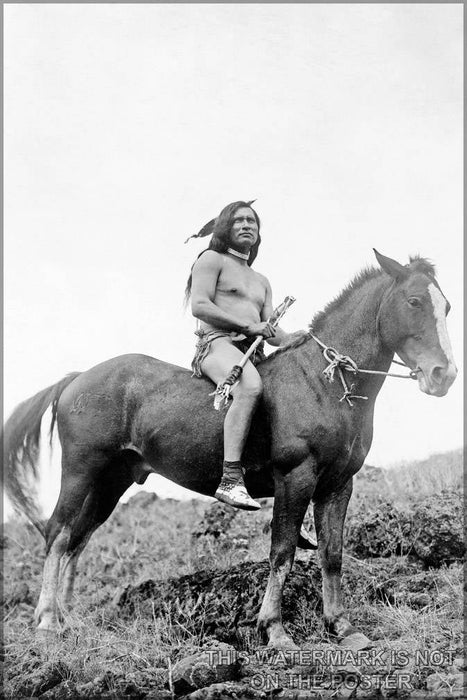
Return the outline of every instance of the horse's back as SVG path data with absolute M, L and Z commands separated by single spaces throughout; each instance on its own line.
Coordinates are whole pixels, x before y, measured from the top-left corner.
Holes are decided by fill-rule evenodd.
M 144 383 L 146 387 L 154 382 L 167 381 L 189 381 L 191 377 L 190 370 L 144 354 L 135 353 L 121 355 L 102 362 L 83 372 L 71 383 L 63 393 L 61 399 L 62 404 L 69 402 L 76 394 L 97 389 L 101 385 L 105 385 L 107 391 L 113 387 L 116 391 L 125 389 L 128 384 L 138 382 Z
M 79 434 L 92 425 L 96 442 L 118 441 L 123 442 L 129 438 L 128 432 L 136 414 L 146 406 L 153 406 L 155 411 L 163 398 L 200 395 L 212 389 L 209 380 L 192 378 L 190 370 L 143 354 L 125 354 L 105 361 L 80 374 L 64 391 L 59 400 L 57 414 L 60 435 L 72 439 L 79 440 Z
M 127 373 L 144 372 L 153 373 L 156 371 L 177 372 L 181 372 L 189 376 L 191 371 L 189 369 L 140 353 L 130 353 L 117 356 L 104 361 L 94 366 L 82 374 L 93 378 L 111 373 Z

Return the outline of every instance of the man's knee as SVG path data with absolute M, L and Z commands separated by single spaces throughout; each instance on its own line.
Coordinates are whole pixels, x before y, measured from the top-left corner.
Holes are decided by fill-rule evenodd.
M 261 396 L 263 390 L 263 386 L 261 378 L 257 372 L 255 372 L 243 377 L 237 388 L 237 397 L 253 402 L 258 401 Z

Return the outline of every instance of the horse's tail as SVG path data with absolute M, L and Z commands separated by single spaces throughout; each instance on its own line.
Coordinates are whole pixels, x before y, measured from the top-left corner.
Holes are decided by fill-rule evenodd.
M 39 480 L 38 461 L 40 450 L 41 424 L 43 416 L 48 407 L 52 405 L 52 418 L 50 428 L 50 444 L 52 444 L 53 431 L 56 421 L 57 407 L 60 396 L 64 390 L 81 372 L 75 372 L 69 374 L 60 381 L 45 389 L 18 405 L 6 423 L 3 434 L 4 458 L 3 480 L 6 492 L 13 506 L 27 516 L 44 537 L 45 531 L 37 495 L 37 484 Z

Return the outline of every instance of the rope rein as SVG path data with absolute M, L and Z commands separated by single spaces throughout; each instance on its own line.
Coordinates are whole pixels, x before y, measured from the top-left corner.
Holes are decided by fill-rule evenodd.
M 357 374 L 361 373 L 387 376 L 406 379 L 417 379 L 419 369 L 411 370 L 408 375 L 359 368 L 353 359 L 340 353 L 334 348 L 326 345 L 310 331 L 307 331 L 311 338 L 321 347 L 324 357 L 328 363 L 327 367 L 322 371 L 329 382 L 334 382 L 336 370 L 344 390 L 344 395 L 338 400 L 341 402 L 345 400 L 349 406 L 353 406 L 352 400 L 358 399 L 363 400 L 368 400 L 367 396 L 354 395 L 355 384 L 351 383 L 349 388 L 343 372 L 345 370 Z M 408 367 L 403 363 L 393 359 L 393 362 L 402 366 Z

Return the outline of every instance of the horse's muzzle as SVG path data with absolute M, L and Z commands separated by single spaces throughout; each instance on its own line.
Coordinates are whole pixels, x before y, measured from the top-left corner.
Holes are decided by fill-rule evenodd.
M 438 397 L 445 396 L 457 376 L 457 368 L 450 363 L 443 367 L 437 364 L 425 367 L 421 363 L 419 366 L 420 370 L 418 376 L 419 389 L 426 394 Z

